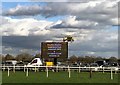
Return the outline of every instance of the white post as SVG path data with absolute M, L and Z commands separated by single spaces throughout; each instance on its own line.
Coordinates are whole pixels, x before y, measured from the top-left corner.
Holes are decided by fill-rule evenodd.
M 69 64 L 68 66 L 68 73 L 69 71 Z
M 5 71 L 5 63 L 4 66 L 3 71 Z
M 27 67 L 26 77 L 28 77 L 28 69 Z
M 13 67 L 13 71 L 15 74 L 15 64 Z
M 9 76 L 9 66 L 8 68 L 8 78 Z
M 104 66 L 103 68 L 103 74 L 104 72 Z
M 35 67 L 35 73 L 36 71 L 36 65 Z
M 68 65 L 68 67 L 69 79 L 71 76 L 70 67 Z
M 24 73 L 25 71 L 25 65 L 24 67 Z
M 117 74 L 117 70 L 115 68 L 115 74 Z
M 112 69 L 111 67 L 111 80 L 113 80 L 113 76 Z
M 47 71 L 46 77 L 50 76 L 48 74 L 48 67 L 46 67 L 46 71 Z
M 79 67 L 79 74 L 80 72 L 80 65 Z
M 56 71 L 57 73 L 58 71 L 58 66 L 57 64 Z

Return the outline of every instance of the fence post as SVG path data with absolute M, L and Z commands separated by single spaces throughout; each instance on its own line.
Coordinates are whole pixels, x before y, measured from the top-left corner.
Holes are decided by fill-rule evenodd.
M 113 80 L 113 76 L 112 67 L 111 70 L 111 80 Z
M 13 67 L 13 71 L 15 74 L 15 64 Z
M 48 67 L 46 67 L 46 73 L 47 71 L 46 77 L 50 76 L 48 74 Z
M 56 72 L 58 72 L 58 64 L 56 67 Z
M 35 73 L 36 71 L 36 65 L 35 67 Z
M 104 66 L 103 68 L 103 74 L 104 72 Z
M 71 76 L 70 67 L 68 65 L 68 67 L 69 79 Z
M 115 74 L 117 74 L 117 70 L 115 68 Z
M 28 76 L 28 69 L 27 67 L 26 76 L 27 78 Z
M 5 71 L 5 65 L 4 63 L 3 71 Z
M 79 72 L 80 74 L 80 70 L 81 70 L 79 65 Z
M 9 71 L 9 66 L 8 69 L 8 78 L 10 76 Z
M 25 65 L 24 67 L 24 73 L 25 71 Z

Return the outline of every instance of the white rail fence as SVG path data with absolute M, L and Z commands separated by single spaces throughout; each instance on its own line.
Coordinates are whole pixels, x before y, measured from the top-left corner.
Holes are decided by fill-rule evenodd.
M 34 70 L 36 72 L 39 70 L 44 69 L 46 73 L 46 77 L 49 77 L 49 70 L 52 70 L 57 72 L 63 70 L 67 71 L 68 72 L 68 76 L 70 79 L 71 75 L 71 71 L 74 70 L 78 71 L 80 73 L 82 71 L 86 71 L 90 72 L 90 79 L 92 75 L 93 70 L 94 71 L 98 72 L 96 71 L 100 72 L 99 71 L 104 73 L 105 72 L 110 72 L 110 79 L 113 79 L 113 73 L 117 74 L 118 73 L 120 72 L 120 67 L 79 67 L 81 66 L 77 67 L 63 66 L 0 66 L 0 70 L 4 71 L 7 70 L 7 75 L 9 78 L 10 74 L 10 70 L 12 70 L 15 74 L 16 70 L 20 69 L 18 70 L 21 70 L 22 68 L 23 72 L 26 72 L 26 77 L 30 76 L 29 75 L 29 70 Z

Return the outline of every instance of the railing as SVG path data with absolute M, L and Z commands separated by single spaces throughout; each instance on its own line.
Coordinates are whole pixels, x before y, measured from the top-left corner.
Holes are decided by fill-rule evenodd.
M 46 71 L 46 77 L 49 77 L 49 70 L 51 69 L 56 71 L 57 72 L 63 70 L 67 71 L 68 72 L 68 76 L 70 79 L 71 75 L 71 71 L 73 70 L 77 70 L 80 74 L 81 71 L 86 71 L 90 72 L 90 77 L 91 79 L 92 72 L 95 71 L 99 71 L 103 72 L 103 73 L 107 71 L 108 72 L 110 72 L 110 76 L 112 76 L 109 78 L 113 79 L 113 73 L 114 71 L 116 75 L 119 71 L 120 73 L 120 68 L 118 67 L 79 67 L 81 66 L 77 67 L 65 66 L 0 66 L 0 68 L 2 71 L 6 70 L 9 72 L 7 73 L 9 78 L 10 74 L 10 70 L 13 70 L 14 74 L 16 70 L 18 70 L 19 67 L 19 71 L 21 69 L 23 69 L 24 72 L 26 72 L 26 77 L 30 76 L 29 75 L 29 71 L 30 69 L 34 69 L 34 70 L 36 73 L 39 68 L 40 70 L 43 69 Z

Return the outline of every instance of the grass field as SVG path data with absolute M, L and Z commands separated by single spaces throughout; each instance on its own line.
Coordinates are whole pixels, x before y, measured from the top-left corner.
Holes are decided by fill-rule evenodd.
M 68 72 L 49 72 L 49 76 L 47 79 L 46 74 L 46 72 L 29 72 L 29 76 L 27 77 L 26 78 L 26 73 L 24 72 L 16 71 L 14 74 L 11 70 L 10 72 L 10 76 L 8 78 L 7 73 L 7 71 L 3 71 L 5 72 L 2 72 L 2 82 L 5 83 L 118 83 L 118 72 L 117 74 L 113 73 L 113 80 L 110 79 L 110 72 L 103 73 L 101 72 L 93 72 L 92 74 L 92 78 L 90 78 L 90 76 L 89 72 L 79 72 L 81 73 L 75 72 L 76 71 L 71 72 L 71 78 L 68 77 Z

